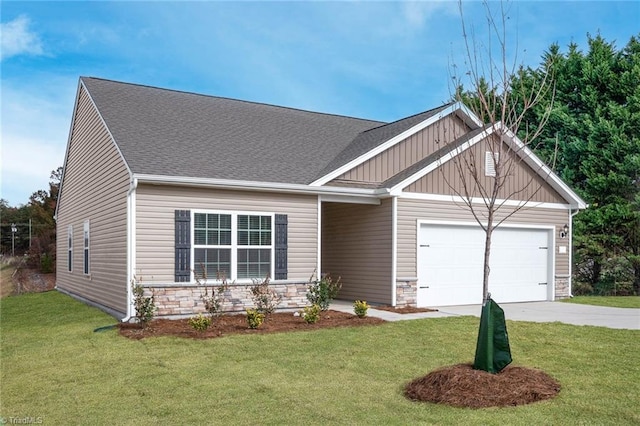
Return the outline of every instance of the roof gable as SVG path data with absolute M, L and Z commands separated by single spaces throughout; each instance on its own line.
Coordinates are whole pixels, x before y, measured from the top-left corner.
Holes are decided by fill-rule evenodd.
M 312 185 L 323 185 L 351 169 L 369 160 L 375 156 L 401 142 L 411 136 L 451 114 L 456 114 L 473 129 L 480 127 L 481 123 L 476 116 L 472 113 L 460 102 L 446 105 L 363 132 L 322 171 Z
M 492 137 L 497 129 L 503 130 L 502 142 L 506 144 L 513 155 L 517 155 L 522 161 L 519 166 L 529 168 L 529 176 L 535 176 L 535 184 L 548 185 L 551 197 L 559 196 L 574 208 L 586 208 L 587 204 L 573 191 L 516 136 L 499 123 L 494 126 L 490 126 L 472 131 L 438 151 L 432 154 L 383 183 L 381 187 L 389 188 L 391 195 L 399 195 L 408 187 L 443 165 L 449 162 L 455 157 L 476 146 L 487 138 Z M 509 199 L 515 198 L 512 194 Z M 521 188 L 515 188 L 516 192 Z

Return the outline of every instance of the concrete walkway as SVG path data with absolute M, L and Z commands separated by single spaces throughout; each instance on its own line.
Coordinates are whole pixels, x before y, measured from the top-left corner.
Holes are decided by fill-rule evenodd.
M 504 311 L 507 320 L 542 322 L 559 322 L 568 324 L 598 326 L 619 329 L 627 329 L 640 330 L 640 309 L 603 307 L 597 306 L 557 302 L 530 302 L 526 303 L 508 303 L 500 304 Z M 381 318 L 387 321 L 394 321 L 427 318 L 433 318 L 470 315 L 480 317 L 481 305 L 466 305 L 464 306 L 457 306 L 439 307 L 437 312 L 432 312 L 408 314 L 401 314 L 370 308 L 368 312 L 370 316 Z M 339 311 L 353 313 L 352 302 L 342 301 L 334 301 L 330 308 Z

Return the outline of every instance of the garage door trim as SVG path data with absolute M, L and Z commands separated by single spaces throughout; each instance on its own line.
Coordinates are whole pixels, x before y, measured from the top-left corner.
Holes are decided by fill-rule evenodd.
M 526 230 L 526 229 L 543 231 L 547 233 L 548 254 L 547 261 L 547 285 L 546 300 L 555 300 L 555 267 L 556 243 L 555 226 L 546 224 L 507 223 L 503 223 L 498 227 L 494 229 L 494 231 L 503 229 Z M 421 230 L 423 226 L 453 226 L 462 228 L 467 227 L 475 228 L 476 230 L 481 229 L 478 223 L 474 221 L 445 221 L 416 219 L 416 275 L 419 279 L 417 285 L 416 293 L 420 291 L 420 282 L 421 274 L 419 261 L 421 254 Z

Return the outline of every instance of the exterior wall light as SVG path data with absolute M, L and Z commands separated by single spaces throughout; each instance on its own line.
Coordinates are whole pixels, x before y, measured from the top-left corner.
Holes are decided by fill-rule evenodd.
M 568 224 L 565 224 L 561 230 L 559 234 L 560 238 L 565 239 L 563 238 L 567 238 L 569 232 L 569 228 Z

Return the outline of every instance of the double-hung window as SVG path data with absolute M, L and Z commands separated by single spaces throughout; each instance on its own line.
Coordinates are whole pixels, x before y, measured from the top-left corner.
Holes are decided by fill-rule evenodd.
M 198 278 L 241 280 L 273 276 L 273 260 L 274 256 L 273 235 L 273 214 L 233 212 L 195 212 L 193 218 L 193 269 Z
M 73 225 L 69 225 L 68 228 L 68 233 L 67 237 L 68 243 L 68 272 L 72 272 L 73 266 Z
M 88 220 L 84 222 L 83 231 L 83 273 L 88 276 L 90 273 L 90 224 Z

